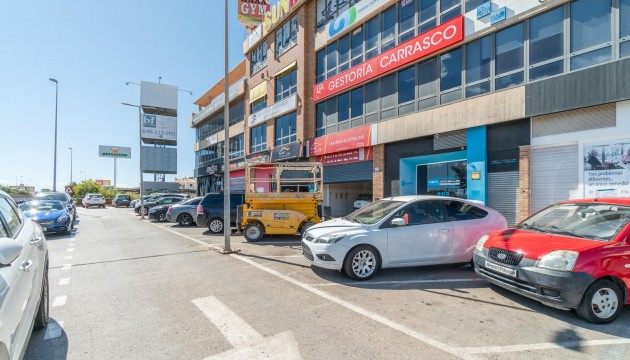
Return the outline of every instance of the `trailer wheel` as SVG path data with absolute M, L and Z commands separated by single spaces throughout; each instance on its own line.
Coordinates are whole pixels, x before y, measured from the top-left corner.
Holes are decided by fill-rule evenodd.
M 247 240 L 247 241 L 258 242 L 262 240 L 263 232 L 263 230 L 261 226 L 257 223 L 248 223 L 246 226 L 245 230 L 244 235 Z

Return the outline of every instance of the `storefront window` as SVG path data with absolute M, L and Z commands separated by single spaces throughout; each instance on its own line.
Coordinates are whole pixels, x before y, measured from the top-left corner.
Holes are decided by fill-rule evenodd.
M 466 45 L 466 97 L 470 97 L 480 95 L 490 91 L 490 74 L 491 52 L 491 39 L 489 35 Z
M 466 161 L 455 161 L 453 162 L 448 162 L 418 166 L 418 194 L 425 194 L 466 198 L 467 178 L 467 166 Z
M 295 69 L 291 71 L 286 72 L 276 77 L 275 100 L 276 102 L 292 95 L 296 92 L 297 84 L 297 72 Z
M 398 29 L 399 37 L 399 44 L 404 42 L 414 37 L 415 35 L 415 26 L 416 4 L 417 0 L 404 0 L 400 2 L 399 9 L 399 31 Z
M 392 6 L 381 14 L 382 23 L 381 40 L 381 52 L 384 52 L 392 48 L 396 45 L 396 38 L 395 34 L 396 30 L 396 6 Z
M 529 33 L 529 42 L 530 80 L 534 80 L 550 76 L 556 75 L 562 72 L 564 68 L 564 33 L 563 29 L 564 11 L 564 7 L 560 7 L 554 10 L 535 17 L 530 20 Z
M 250 74 L 254 74 L 266 67 L 267 63 L 267 46 L 266 42 L 264 42 L 254 49 L 250 55 Z
M 292 112 L 281 117 L 276 120 L 275 131 L 275 146 L 281 145 L 296 141 L 296 112 Z
M 600 0 L 596 1 L 588 0 L 576 0 L 570 4 L 571 22 L 571 53 L 576 55 L 571 56 L 571 70 L 575 70 L 590 66 L 611 60 L 612 55 L 610 43 L 611 39 L 611 16 L 612 0 Z
M 495 81 L 495 89 L 498 90 L 523 83 L 524 78 L 523 73 L 524 59 L 524 26 L 522 22 L 509 28 L 496 33 L 496 42 L 495 49 L 496 53 L 495 66 L 495 71 L 497 78 Z
M 264 150 L 267 148 L 267 124 L 265 123 L 250 129 L 250 152 L 252 153 Z

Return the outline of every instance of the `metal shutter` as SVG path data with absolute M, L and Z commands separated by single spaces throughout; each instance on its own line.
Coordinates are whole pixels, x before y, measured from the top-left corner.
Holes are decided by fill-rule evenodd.
M 568 145 L 537 147 L 532 147 L 530 157 L 531 201 L 531 211 L 535 212 L 547 206 L 556 202 L 569 199 L 571 197 L 571 193 L 576 191 L 579 185 L 578 143 L 573 143 Z
M 374 178 L 372 177 L 373 165 L 373 161 L 364 161 L 343 165 L 325 166 L 323 172 L 325 184 L 351 182 L 366 181 L 370 181 Z
M 455 131 L 437 134 L 434 137 L 434 150 L 442 150 L 446 149 L 466 147 L 467 141 L 467 135 L 466 130 L 459 130 Z
M 537 137 L 582 131 L 616 126 L 616 103 L 608 104 L 551 114 L 532 118 L 532 137 Z
M 511 172 L 488 173 L 488 206 L 501 213 L 506 219 L 508 227 L 515 225 L 518 219 L 519 199 L 519 171 Z

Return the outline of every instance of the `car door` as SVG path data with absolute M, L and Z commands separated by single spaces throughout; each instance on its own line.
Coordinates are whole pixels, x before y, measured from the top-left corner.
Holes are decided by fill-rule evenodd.
M 25 222 L 20 213 L 6 198 L 0 196 L 0 227 L 4 230 L 0 230 L 0 237 L 5 236 L 18 242 L 23 248 L 18 257 L 9 265 L 0 268 L 0 299 L 1 303 L 0 316 L 2 323 L 2 331 L 7 333 L 12 341 L 9 351 L 16 357 L 27 338 L 34 313 L 34 306 L 31 301 L 37 301 L 36 297 L 40 290 L 33 287 L 38 278 L 36 274 L 39 260 L 36 246 L 32 245 L 34 225 L 30 222 Z
M 452 247 L 453 239 L 452 225 L 445 220 L 443 204 L 439 201 L 433 200 L 422 200 L 410 203 L 390 217 L 387 230 L 389 263 L 396 264 L 429 263 L 439 261 L 447 257 Z M 405 222 L 405 226 L 392 226 L 390 221 L 395 218 L 402 218 Z

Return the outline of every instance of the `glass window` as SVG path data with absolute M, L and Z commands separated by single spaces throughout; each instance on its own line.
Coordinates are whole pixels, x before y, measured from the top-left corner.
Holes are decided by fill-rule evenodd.
M 348 34 L 339 39 L 338 43 L 339 49 L 339 68 L 338 72 L 341 73 L 349 68 L 350 52 L 350 35 Z
M 267 148 L 267 139 L 266 141 L 267 133 L 267 123 L 264 123 L 256 127 L 250 129 L 250 152 L 252 153 L 264 150 Z
M 325 102 L 321 102 L 317 104 L 316 105 L 316 137 L 324 136 L 325 132 Z
M 440 91 L 444 91 L 461 86 L 462 75 L 462 52 L 460 48 L 440 56 L 441 66 L 441 72 Z
M 275 146 L 281 145 L 296 141 L 296 112 L 292 112 L 281 117 L 276 120 L 275 131 Z
M 337 74 L 337 68 L 336 70 L 338 57 L 337 46 L 337 42 L 335 42 L 330 45 L 328 45 L 326 49 L 327 53 L 326 55 L 327 71 L 327 78 L 329 78 Z
M 601 63 L 606 62 L 611 60 L 611 47 L 605 47 L 592 51 L 588 52 L 572 57 L 570 63 L 571 70 L 576 70 L 580 69 Z
M 466 45 L 466 82 L 470 83 L 479 81 L 490 78 L 491 47 L 491 40 L 490 36 L 488 36 L 472 42 Z
M 317 0 L 316 9 L 316 23 L 317 29 L 323 28 L 326 25 L 327 21 L 327 4 L 328 0 Z
M 465 8 L 465 12 L 470 12 L 468 11 L 476 10 L 476 8 L 484 3 L 488 2 L 490 0 L 466 0 Z
M 278 57 L 288 50 L 290 48 L 297 43 L 297 16 L 296 15 L 276 30 L 276 57 Z
M 317 77 L 316 82 L 318 83 L 326 79 L 326 49 L 323 49 L 317 53 Z
M 12 237 L 16 237 L 19 231 L 22 224 L 21 218 L 18 214 L 17 209 L 4 198 L 0 198 L 0 214 L 4 219 L 6 223 L 8 232 L 10 233 Z
M 444 218 L 443 209 L 440 202 L 434 200 L 430 201 L 417 201 L 406 206 L 394 214 L 393 217 L 398 218 L 402 218 L 405 222 L 407 226 L 430 224 L 444 222 Z
M 375 80 L 370 83 L 366 84 L 365 89 L 365 113 L 368 114 L 374 113 L 378 111 L 378 102 L 380 94 L 379 89 L 379 81 Z
M 341 122 L 348 120 L 350 116 L 350 92 L 346 92 L 338 96 L 338 121 Z
M 449 196 L 462 198 L 466 198 L 467 178 L 467 165 L 466 161 L 455 161 L 451 162 L 445 162 L 418 166 L 417 170 L 418 174 L 418 194 L 427 194 L 441 196 Z
M 351 91 L 351 118 L 355 118 L 363 115 L 364 94 L 363 91 L 364 91 L 363 87 L 360 87 Z
M 455 6 L 460 5 L 461 0 L 441 0 L 440 3 L 440 12 L 442 13 L 450 9 Z
M 396 104 L 396 74 L 394 73 L 381 79 L 381 109 L 388 109 L 394 107 Z
M 554 10 L 538 16 L 531 19 L 529 28 L 530 48 L 529 56 L 532 67 L 530 70 L 530 80 L 534 80 L 562 73 L 564 68 L 564 60 L 561 60 L 563 56 L 564 52 L 564 34 L 563 30 L 564 8 L 560 7 Z M 533 66 L 539 63 L 551 60 L 556 58 L 560 60 L 549 64 L 544 64 L 540 66 Z
M 378 53 L 379 30 L 380 30 L 379 23 L 379 16 L 377 16 L 372 19 L 366 23 L 365 28 L 366 35 L 365 36 L 365 61 L 377 55 Z
M 524 61 L 523 42 L 524 44 L 524 27 L 522 22 L 516 25 L 496 33 L 496 56 L 495 65 L 496 75 L 498 75 L 519 69 L 523 67 Z
M 338 112 L 337 105 L 337 99 L 338 98 L 334 97 L 329 99 L 326 102 L 326 125 L 333 125 L 337 123 L 338 115 L 337 110 Z
M 254 74 L 264 68 L 267 64 L 267 46 L 266 42 L 264 42 L 254 49 L 250 55 L 250 74 Z
M 418 65 L 419 82 L 418 83 L 418 95 L 420 99 L 430 96 L 435 96 L 437 93 L 438 74 L 437 67 L 437 58 L 433 58 Z
M 396 25 L 396 6 L 392 6 L 381 14 L 382 23 L 381 40 L 381 53 L 392 48 L 396 45 L 395 39 Z
M 230 159 L 242 157 L 244 156 L 244 134 L 240 134 L 230 138 Z
M 423 24 L 426 22 L 430 22 L 429 27 L 430 28 L 435 27 L 435 19 L 437 11 L 436 0 L 420 0 L 419 19 L 419 24 Z M 418 33 L 424 32 L 423 30 Z
M 416 70 L 415 66 L 413 66 L 399 72 L 398 73 L 398 104 L 406 103 L 415 100 L 415 90 Z
M 571 53 L 576 52 L 609 42 L 611 39 L 611 9 L 612 7 L 611 0 L 599 0 L 595 1 L 589 0 L 577 0 L 570 3 L 571 19 Z
M 416 6 L 416 0 L 401 0 L 399 7 L 399 29 L 398 33 L 400 38 L 398 44 L 402 43 L 414 37 Z
M 626 41 L 620 44 L 620 58 L 626 57 L 630 56 L 630 41 Z
M 360 64 L 363 60 L 363 35 L 362 28 L 358 28 L 352 33 L 351 44 L 352 48 L 351 52 L 352 60 L 352 66 Z
M 296 92 L 297 84 L 297 72 L 295 69 L 289 72 L 286 72 L 276 77 L 275 101 L 281 100 L 292 95 Z
M 458 6 L 456 7 L 443 13 L 442 14 L 440 18 L 441 23 L 444 23 L 460 15 L 461 13 L 461 8 L 462 7 Z
M 624 20 L 620 22 L 620 29 L 619 31 L 621 39 L 630 35 L 630 21 L 627 20 L 630 18 L 630 0 L 619 0 L 620 14 L 619 18 Z
M 495 79 L 495 90 L 501 90 L 514 85 L 522 84 L 524 81 L 524 72 L 520 71 L 522 72 L 518 72 Z
M 489 214 L 484 210 L 470 204 L 457 201 L 443 201 L 446 207 L 448 219 L 450 221 L 458 221 L 480 219 L 485 217 Z

